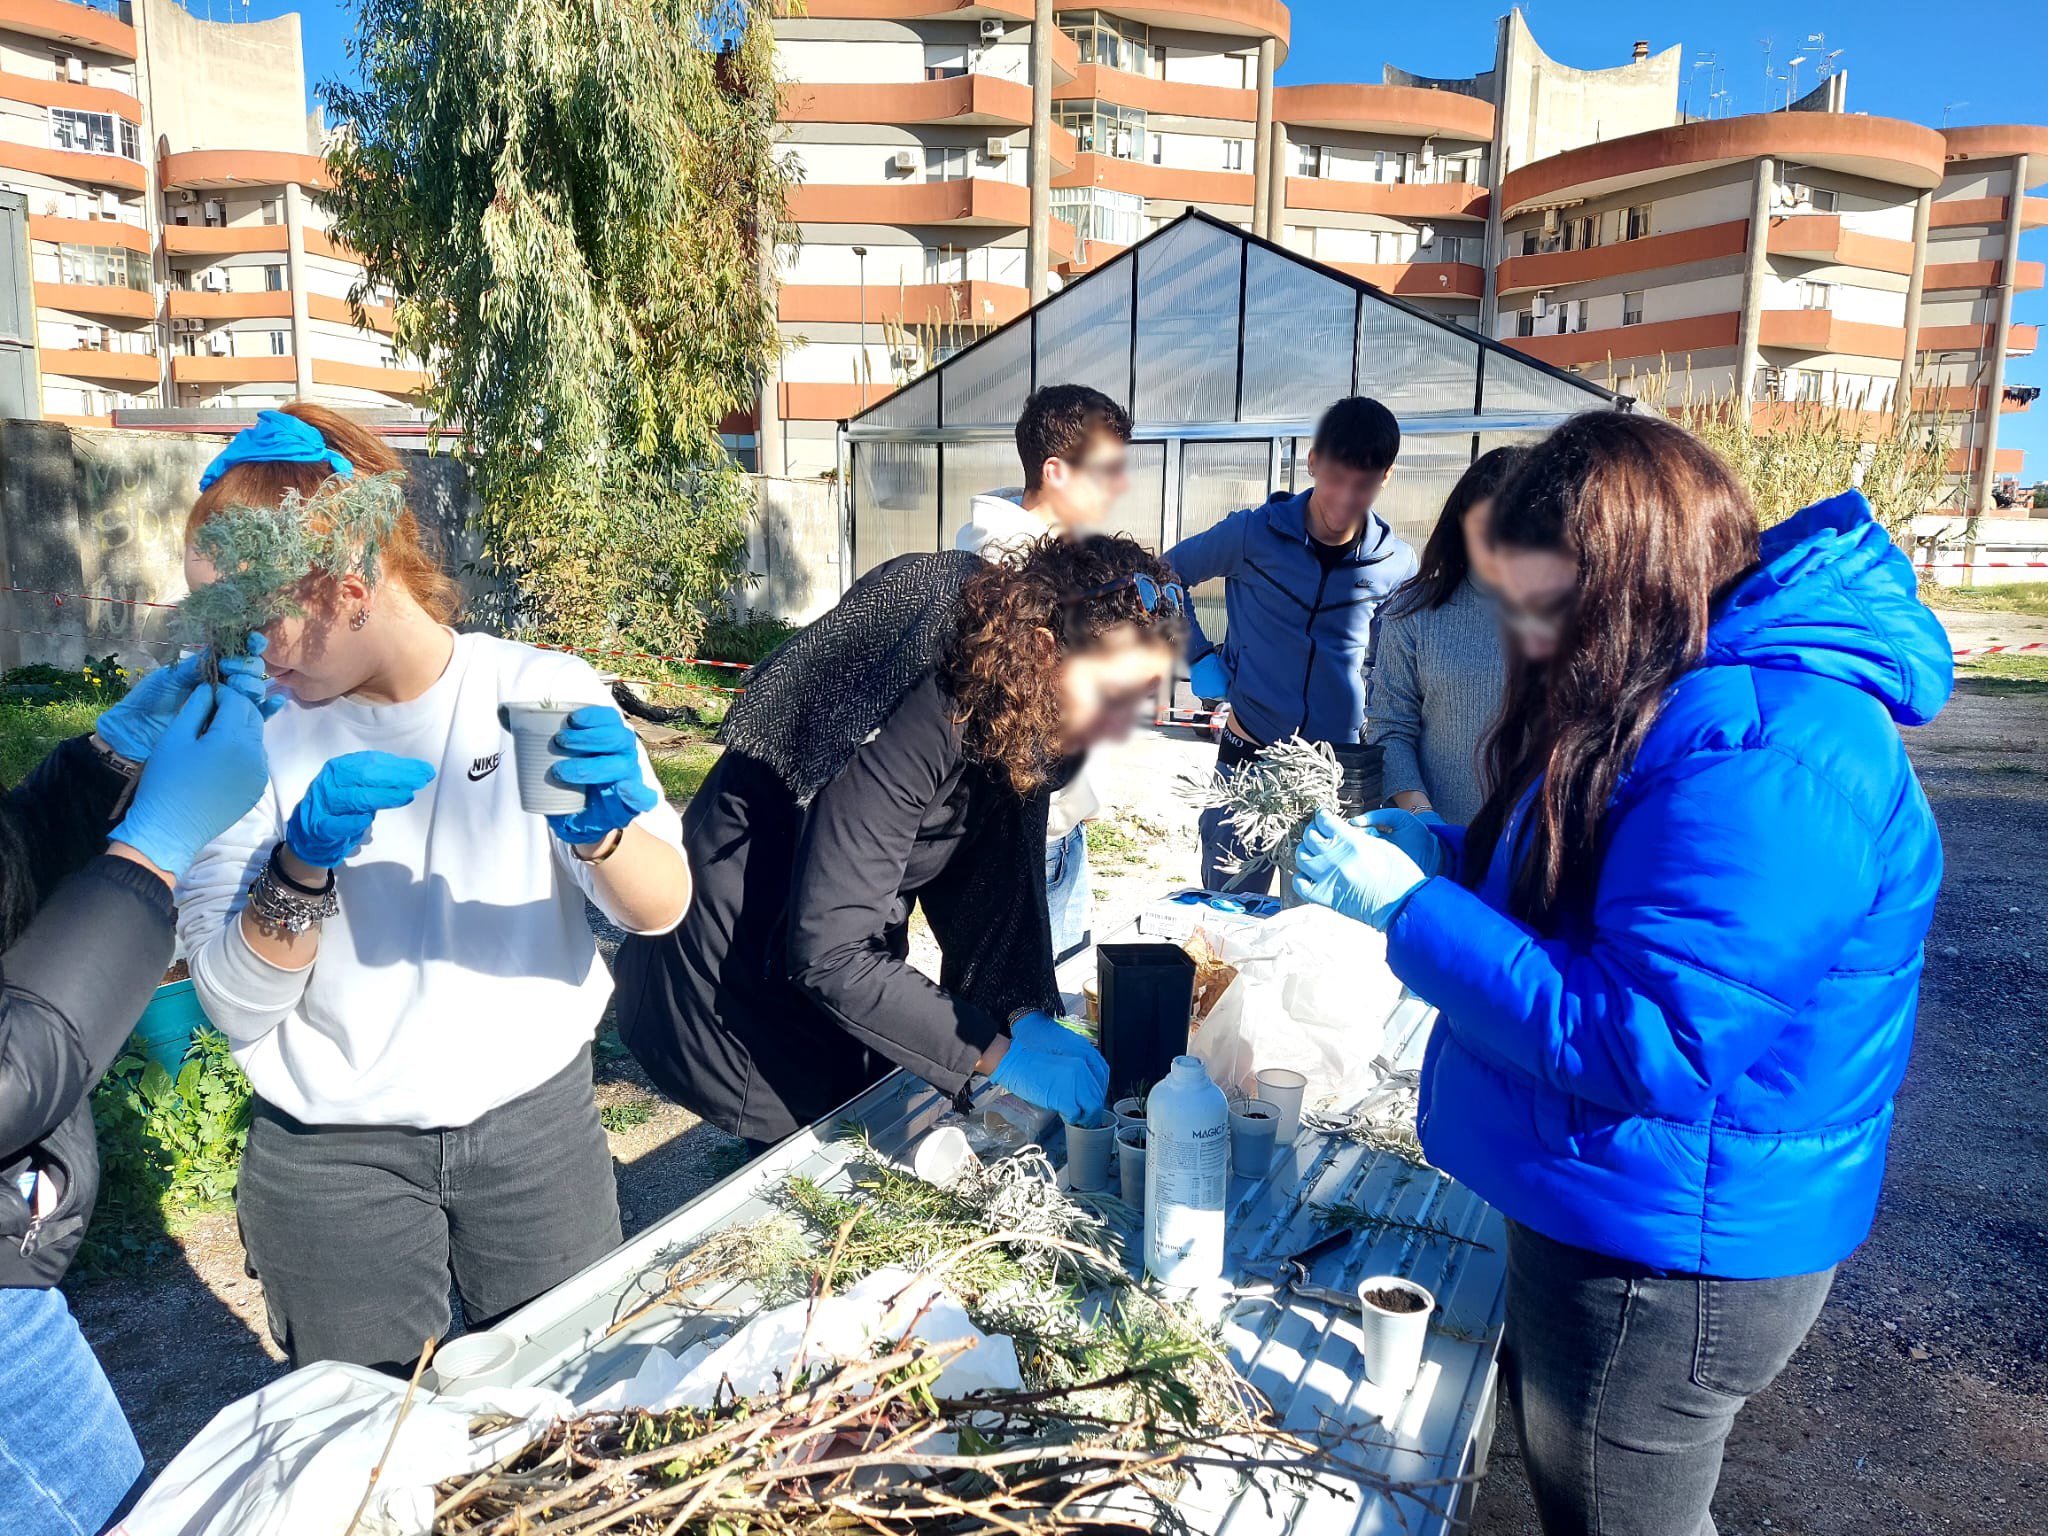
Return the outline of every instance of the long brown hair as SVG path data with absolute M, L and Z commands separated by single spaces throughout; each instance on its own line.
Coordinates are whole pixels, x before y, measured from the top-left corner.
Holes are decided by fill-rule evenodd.
M 1177 580 L 1168 564 L 1127 537 L 1115 535 L 1070 539 L 1051 534 L 1026 549 L 1013 552 L 971 577 L 964 591 L 960 631 L 945 667 L 946 682 L 960 712 L 965 745 L 971 756 L 1004 769 L 1013 788 L 1025 795 L 1038 788 L 1058 759 L 1062 711 L 1058 662 L 1064 657 L 1101 646 L 1120 630 L 1130 628 L 1141 641 L 1180 651 L 1186 638 L 1186 620 L 1163 602 L 1148 614 L 1134 584 L 1115 585 L 1138 574 L 1161 586 Z
M 188 545 L 199 527 L 217 513 L 232 505 L 260 508 L 278 508 L 289 488 L 310 497 L 331 474 L 327 465 L 283 462 L 246 462 L 233 466 L 197 497 L 188 516 L 185 534 Z M 452 623 L 461 608 L 460 590 L 427 543 L 413 513 L 408 508 L 377 550 L 379 576 L 399 583 L 436 623 Z M 358 474 L 379 474 L 403 470 L 399 457 L 374 431 L 328 407 L 296 401 L 280 408 L 317 430 L 329 446 L 349 460 Z
M 1577 560 L 1579 575 L 1575 606 L 1562 625 L 1556 653 L 1542 662 L 1511 656 L 1501 712 L 1485 746 L 1490 795 L 1467 835 L 1466 874 L 1474 886 L 1482 879 L 1509 815 L 1532 783 L 1541 778 L 1516 859 L 1509 906 L 1514 914 L 1542 930 L 1563 901 L 1591 892 L 1599 866 L 1608 800 L 1650 730 L 1669 686 L 1702 656 L 1714 603 L 1758 558 L 1755 514 L 1744 489 L 1721 458 L 1682 429 L 1644 415 L 1600 410 L 1574 417 L 1541 443 L 1495 501 L 1488 532 L 1503 550 L 1549 550 Z

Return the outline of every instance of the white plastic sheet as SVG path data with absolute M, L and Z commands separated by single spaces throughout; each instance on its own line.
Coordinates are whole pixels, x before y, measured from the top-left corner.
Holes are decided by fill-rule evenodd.
M 1194 1035 L 1192 1049 L 1216 1083 L 1230 1093 L 1250 1092 L 1257 1071 L 1285 1067 L 1305 1074 L 1304 1107 L 1341 1106 L 1356 1102 L 1380 1080 L 1383 1070 L 1375 1063 L 1384 1048 L 1386 1025 L 1403 991 L 1386 961 L 1384 936 L 1368 926 L 1316 905 L 1292 908 L 1258 924 L 1225 933 L 1217 940 L 1219 954 L 1239 971 Z

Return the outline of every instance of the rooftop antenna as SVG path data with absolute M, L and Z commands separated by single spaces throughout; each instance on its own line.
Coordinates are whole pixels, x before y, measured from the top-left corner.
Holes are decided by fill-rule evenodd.
M 1689 106 L 1690 92 L 1696 72 L 1704 68 L 1709 71 L 1707 86 L 1711 89 L 1717 58 L 1715 54 L 1709 53 L 1696 56 L 1687 77 L 1681 107 L 1682 116 L 1690 117 Z
M 1943 109 L 1942 125 L 1943 130 L 1948 126 L 1950 114 L 1954 111 L 1970 105 L 1970 101 L 1964 100 L 1946 103 Z
M 1763 100 L 1764 110 L 1768 111 L 1773 91 L 1773 84 L 1777 77 L 1773 69 L 1774 41 L 1770 36 L 1758 39 L 1763 52 Z
M 1783 77 L 1787 82 L 1786 107 L 1788 111 L 1797 95 L 1798 68 L 1808 60 L 1806 54 L 1800 54 L 1788 61 L 1787 74 Z

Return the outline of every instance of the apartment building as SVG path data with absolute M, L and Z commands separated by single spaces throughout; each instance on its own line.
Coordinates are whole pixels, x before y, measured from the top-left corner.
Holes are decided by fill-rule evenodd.
M 1097 267 L 1193 206 L 1545 360 L 1623 385 L 1741 396 L 1768 426 L 1804 400 L 1867 413 L 1873 432 L 1903 386 L 1948 417 L 1958 500 L 1989 510 L 1991 481 L 2020 473 L 2017 453 L 1997 447 L 1997 421 L 2032 398 L 2004 385 L 2005 361 L 2033 350 L 2033 328 L 2010 323 L 2011 293 L 2041 286 L 2041 265 L 2017 259 L 2020 232 L 2047 222 L 2048 128 L 2003 127 L 1948 130 L 1848 113 L 1845 76 L 1834 74 L 1783 112 L 1703 119 L 1687 114 L 1682 53 L 1638 43 L 1612 65 L 1585 70 L 1548 57 L 1517 10 L 1499 22 L 1489 68 L 1459 79 L 1418 76 L 1387 65 L 1377 83 L 1276 85 L 1291 43 L 1289 12 L 1274 0 L 1140 0 L 1058 10 L 1050 49 L 1049 203 L 1053 282 Z M 810 0 L 805 16 L 777 21 L 788 137 L 807 179 L 793 203 L 805 249 L 785 273 L 780 313 L 790 342 L 763 467 L 805 475 L 832 467 L 836 424 L 1027 305 L 1031 94 L 1028 0 Z
M 389 307 L 371 302 L 357 314 L 347 301 L 362 266 L 329 236 L 315 195 L 325 182 L 322 125 L 305 111 L 305 74 L 296 15 L 260 23 L 217 24 L 195 18 L 174 0 L 10 0 L 0 16 L 0 186 L 27 196 L 43 414 L 75 423 L 105 423 L 116 410 L 186 407 L 258 408 L 301 397 L 354 408 L 403 405 L 426 377 L 392 348 Z

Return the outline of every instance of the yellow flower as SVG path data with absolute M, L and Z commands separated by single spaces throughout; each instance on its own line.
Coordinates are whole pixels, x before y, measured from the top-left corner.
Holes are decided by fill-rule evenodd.
M 97 677 L 92 677 L 91 679 L 92 685 L 96 688 L 101 686 L 101 680 Z

